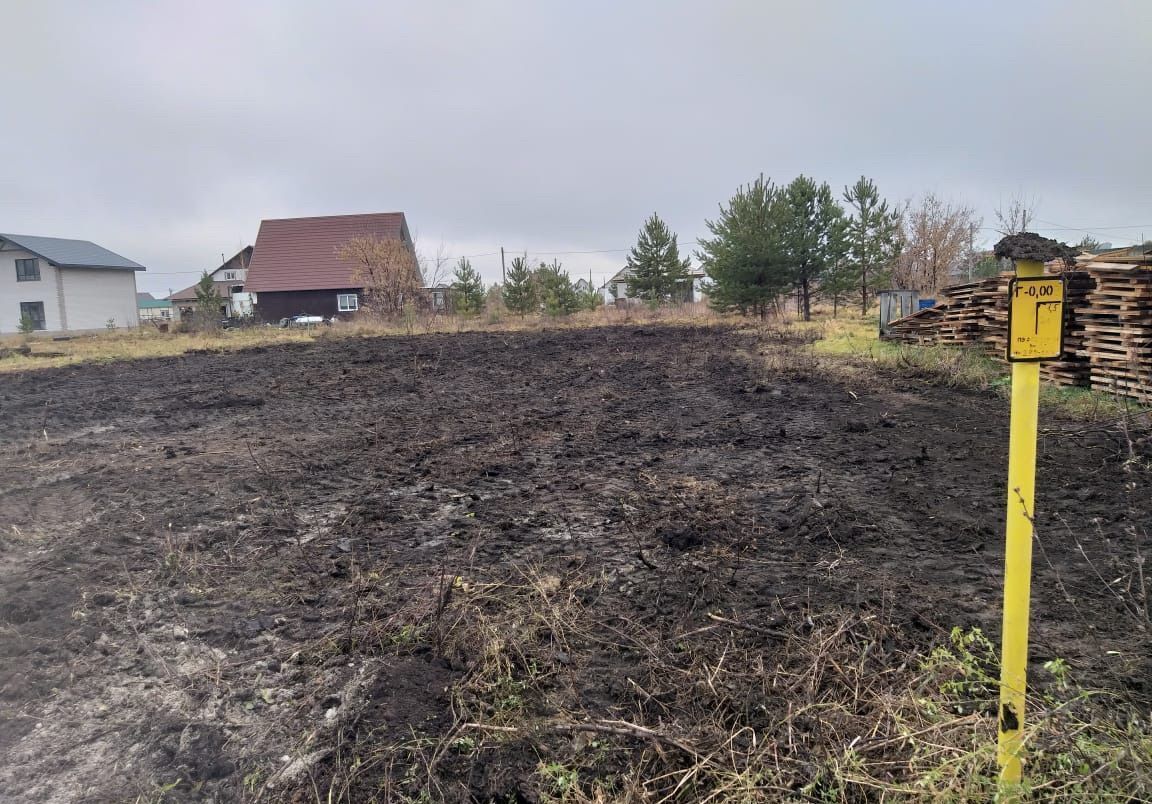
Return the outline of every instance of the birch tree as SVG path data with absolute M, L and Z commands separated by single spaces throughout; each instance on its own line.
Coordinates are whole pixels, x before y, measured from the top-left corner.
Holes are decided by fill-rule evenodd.
M 966 274 L 965 260 L 969 252 L 969 243 L 972 231 L 979 228 L 981 221 L 972 208 L 961 203 L 943 200 L 929 192 L 918 201 L 907 206 L 902 221 L 902 244 L 900 256 L 895 265 L 894 280 L 899 287 L 931 294 L 952 282 L 953 275 Z

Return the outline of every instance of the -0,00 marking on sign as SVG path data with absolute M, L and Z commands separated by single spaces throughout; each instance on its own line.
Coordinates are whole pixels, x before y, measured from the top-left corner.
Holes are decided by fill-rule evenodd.
M 1009 288 L 1008 346 L 1007 359 L 1013 362 L 1059 359 L 1063 351 L 1065 285 L 1063 277 L 1040 276 L 1036 277 L 1017 277 L 1011 280 Z

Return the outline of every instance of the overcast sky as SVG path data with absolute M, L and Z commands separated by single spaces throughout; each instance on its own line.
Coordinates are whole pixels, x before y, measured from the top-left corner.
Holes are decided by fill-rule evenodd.
M 551 252 L 611 251 L 557 255 L 573 274 L 605 279 L 621 262 L 645 217 L 656 210 L 690 244 L 736 187 L 762 173 L 782 183 L 802 172 L 841 188 L 864 173 L 893 201 L 930 191 L 974 206 L 990 227 L 996 205 L 1017 195 L 1036 199 L 1041 232 L 1078 242 L 1085 228 L 1118 244 L 1152 236 L 1152 48 L 1152 3 L 1142 0 L 971 2 L 896 1 L 584 2 L 152 2 L 4 0 L 4 67 L 0 74 L 0 231 L 89 239 L 147 265 L 140 289 L 163 292 L 184 286 L 255 238 L 261 218 L 402 210 L 426 251 L 471 256 L 488 280 L 500 277 L 499 247 L 551 259 Z

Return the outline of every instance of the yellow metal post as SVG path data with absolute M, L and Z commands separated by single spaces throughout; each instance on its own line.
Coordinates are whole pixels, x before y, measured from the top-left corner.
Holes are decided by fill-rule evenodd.
M 1012 369 L 1004 593 L 998 751 L 1001 784 L 1007 788 L 1021 781 L 1022 730 L 1024 721 L 1028 643 L 1039 386 L 1039 362 L 1014 362 Z M 1017 277 L 1042 276 L 1043 263 L 1020 260 L 1016 262 Z

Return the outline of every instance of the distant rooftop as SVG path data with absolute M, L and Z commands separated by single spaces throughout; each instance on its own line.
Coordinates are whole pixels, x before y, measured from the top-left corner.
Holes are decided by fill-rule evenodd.
M 397 212 L 280 219 L 267 219 L 261 222 L 246 281 L 247 291 L 265 292 L 344 289 L 362 287 L 364 281 L 356 278 L 357 266 L 341 258 L 338 252 L 342 246 L 358 238 L 396 239 L 411 242 L 404 214 Z
M 146 270 L 144 266 L 89 241 L 71 239 L 0 233 L 0 238 L 59 267 L 83 267 L 137 270 Z

